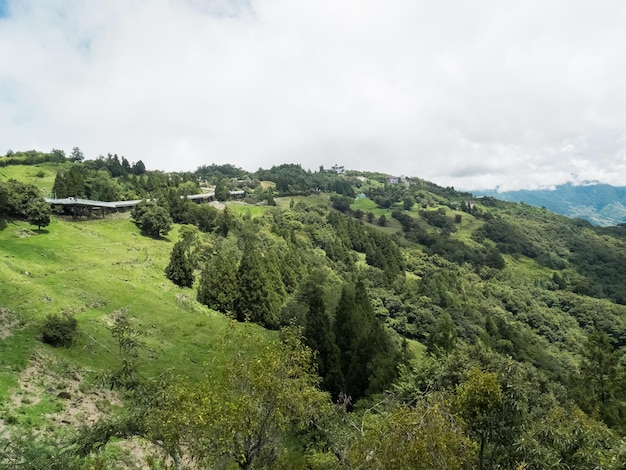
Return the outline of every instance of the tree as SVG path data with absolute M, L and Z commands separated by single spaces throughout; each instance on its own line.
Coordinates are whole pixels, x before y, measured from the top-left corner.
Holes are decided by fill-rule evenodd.
M 50 205 L 40 198 L 38 198 L 30 201 L 27 206 L 26 213 L 29 223 L 38 227 L 39 232 L 42 227 L 47 227 L 50 223 L 50 218 L 51 210 Z
M 254 353 L 259 347 L 253 337 L 241 335 L 231 336 L 226 348 L 238 350 L 223 377 L 212 371 L 200 383 L 194 384 L 184 377 L 175 380 L 159 394 L 161 398 L 149 408 L 146 418 L 149 439 L 162 441 L 164 448 L 187 452 L 191 458 L 206 468 L 237 466 L 243 469 L 271 466 L 285 446 L 281 436 L 306 430 L 310 422 L 317 420 L 332 408 L 328 395 L 316 389 L 319 381 L 313 362 L 313 352 L 303 344 L 300 329 L 288 326 L 281 333 L 282 341 L 267 343 Z
M 378 222 L 377 222 L 379 226 L 383 227 L 387 226 L 387 219 L 385 215 L 383 214 L 382 213 L 378 219 Z
M 5 211 L 8 215 L 12 215 L 20 217 L 27 217 L 28 207 L 34 201 L 39 200 L 43 202 L 39 190 L 35 185 L 29 184 L 25 184 L 16 180 L 12 179 L 4 183 L 5 193 Z
M 56 175 L 52 190 L 52 194 L 54 198 L 64 198 L 68 196 L 67 183 L 66 178 L 64 172 L 59 171 Z
M 331 198 L 332 207 L 337 210 L 344 213 L 350 211 L 350 206 L 354 199 L 346 196 L 333 195 Z
M 372 393 L 380 392 L 394 380 L 395 376 L 398 357 L 396 347 L 381 323 L 375 316 L 370 300 L 362 280 L 358 280 L 355 284 L 348 283 L 344 286 L 335 315 L 334 331 L 336 344 L 339 348 L 341 369 L 345 380 L 345 387 L 344 392 L 355 400 Z
M 136 205 L 131 213 L 131 215 L 141 230 L 142 234 L 154 237 L 165 236 L 170 231 L 171 227 L 172 221 L 167 210 L 153 202 L 145 202 L 145 201 Z
M 89 181 L 89 198 L 100 201 L 116 201 L 120 199 L 121 191 L 120 185 L 110 177 L 109 173 L 105 170 L 101 170 L 93 177 Z
M 529 423 L 528 429 L 524 434 L 515 444 L 516 451 L 529 468 L 563 468 L 578 469 L 623 468 L 624 462 L 618 456 L 620 447 L 617 443 L 618 439 L 616 435 L 602 423 L 593 419 L 575 407 L 559 407 L 551 408 L 544 416 Z
M 221 236 L 226 237 L 231 230 L 237 227 L 238 222 L 235 216 L 229 208 L 225 207 L 218 215 L 216 222 L 216 233 Z
M 194 279 L 193 272 L 193 266 L 189 260 L 186 252 L 184 244 L 181 240 L 175 243 L 172 251 L 170 261 L 165 270 L 167 278 L 180 287 L 192 287 Z
M 484 466 L 485 447 L 494 434 L 498 432 L 499 424 L 499 414 L 503 402 L 502 392 L 496 373 L 482 371 L 478 367 L 474 367 L 467 372 L 467 380 L 457 387 L 456 394 L 456 400 L 461 416 L 467 421 L 470 433 L 478 438 L 479 444 L 478 469 L 482 470 Z
M 276 328 L 278 324 L 278 317 L 279 309 L 286 294 L 283 283 L 276 265 L 272 266 L 276 261 L 275 256 L 271 256 L 269 252 L 261 252 L 252 235 L 248 235 L 244 243 L 243 255 L 237 273 L 237 291 L 234 303 L 234 310 L 239 321 L 250 321 L 271 328 Z
M 144 164 L 141 160 L 138 160 L 137 162 L 132 165 L 132 171 L 134 175 L 138 176 L 142 175 L 146 172 L 146 168 Z
M 435 328 L 430 333 L 427 343 L 428 351 L 436 354 L 447 353 L 453 349 L 457 338 L 457 330 L 451 317 L 448 312 L 444 312 L 439 319 Z
M 193 225 L 182 225 L 179 229 L 180 241 L 183 246 L 188 259 L 194 269 L 198 269 L 201 258 L 201 253 L 199 241 L 199 233 L 198 228 Z
M 619 354 L 614 348 L 609 337 L 603 331 L 595 330 L 589 334 L 582 351 L 583 358 L 581 362 L 578 388 L 579 401 L 584 410 L 592 413 L 599 412 L 601 418 L 609 426 L 623 426 L 626 405 L 622 399 L 626 390 L 626 378 L 623 368 L 620 364 Z
M 308 305 L 304 333 L 308 346 L 317 353 L 315 357 L 319 373 L 322 378 L 322 388 L 330 392 L 335 400 L 344 388 L 344 380 L 339 359 L 339 349 L 336 344 L 330 319 L 325 307 L 323 290 L 319 284 L 309 282 L 301 294 Z M 314 280 L 313 276 L 310 280 Z
M 87 169 L 79 165 L 73 165 L 70 169 L 64 176 L 65 178 L 65 183 L 66 195 L 64 196 L 57 195 L 57 197 L 71 197 L 82 198 L 86 197 L 87 193 L 86 181 L 87 177 Z
M 237 269 L 236 263 L 231 256 L 229 256 L 220 250 L 216 255 L 211 257 L 207 262 L 201 274 L 200 282 L 198 287 L 197 300 L 208 307 L 221 312 L 227 313 L 232 311 L 237 290 L 237 281 L 236 277 Z
M 111 336 L 116 340 L 118 347 L 117 355 L 120 363 L 119 366 L 103 376 L 103 381 L 110 386 L 111 390 L 115 388 L 130 390 L 134 390 L 141 384 L 142 380 L 139 370 L 139 351 L 145 348 L 144 336 L 146 336 L 145 330 L 140 326 L 135 318 L 129 315 L 128 311 L 124 308 L 112 312 L 111 316 L 113 323 L 110 328 Z
M 189 222 L 197 226 L 199 230 L 205 233 L 210 233 L 216 228 L 220 213 L 215 207 L 207 204 L 196 204 L 192 203 L 189 208 L 188 212 Z
M 80 147 L 74 147 L 70 155 L 69 160 L 70 161 L 74 163 L 79 163 L 83 161 L 84 160 L 84 156 L 83 152 L 78 148 Z
M 5 214 L 9 212 L 8 201 L 9 195 L 8 188 L 6 184 L 2 182 L 0 182 L 0 214 Z
M 50 153 L 50 161 L 52 162 L 59 163 L 64 162 L 66 158 L 65 153 L 63 150 L 56 149 L 52 149 Z
M 230 193 L 226 184 L 224 180 L 220 179 L 216 185 L 215 188 L 215 196 L 216 200 L 221 201 L 227 201 L 230 197 Z

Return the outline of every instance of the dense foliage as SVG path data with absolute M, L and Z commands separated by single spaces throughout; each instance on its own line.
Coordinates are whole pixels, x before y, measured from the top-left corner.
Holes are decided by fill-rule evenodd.
M 626 367 L 623 357 L 626 346 L 626 238 L 623 227 L 602 229 L 525 205 L 479 198 L 417 179 L 391 179 L 379 174 L 339 174 L 333 170 L 306 171 L 298 165 L 282 165 L 250 174 L 230 165 L 200 167 L 196 176 L 171 183 L 171 177 L 150 171 L 135 181 L 150 181 L 157 200 L 137 205 L 131 216 L 145 234 L 166 237 L 173 222 L 177 224 L 169 265 L 159 271 L 180 287 L 195 288 L 198 302 L 235 320 L 281 331 L 282 342 L 258 343 L 246 337 L 227 338 L 242 345 L 226 372 L 210 369 L 204 379 L 163 375 L 157 382 L 142 377 L 138 348 L 120 349 L 122 367 L 109 377 L 126 377 L 118 371 L 130 371 L 126 379 L 114 381 L 116 388 L 131 383 L 141 394 L 129 393 L 128 413 L 82 430 L 69 447 L 86 456 L 113 437 L 124 439 L 137 434 L 162 448 L 176 466 L 190 458 L 201 468 L 229 467 L 332 468 L 622 468 L 625 463 Z M 229 205 L 222 209 L 184 199 L 196 188 L 198 176 L 224 188 L 255 186 L 260 206 Z M 63 173 L 66 186 L 83 175 L 84 188 L 96 188 L 97 177 L 123 186 L 124 176 L 91 168 L 82 161 Z M 15 193 L 16 182 L 0 184 L 0 207 L 16 211 L 26 204 Z M 276 207 L 269 206 L 267 195 L 276 197 Z M 123 344 L 136 344 L 120 333 Z
M 50 206 L 44 200 L 40 192 L 36 186 L 11 179 L 5 182 L 0 181 L 0 216 L 23 218 L 27 219 L 32 225 L 37 226 L 39 230 L 44 227 L 49 225 L 51 212 Z

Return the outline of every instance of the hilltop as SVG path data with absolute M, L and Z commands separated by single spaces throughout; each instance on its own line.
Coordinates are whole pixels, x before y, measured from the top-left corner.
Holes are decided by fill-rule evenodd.
M 154 198 L 155 202 L 98 217 L 59 208 L 39 231 L 21 215 L 8 213 L 15 198 L 7 197 L 0 236 L 3 331 L 0 388 L 4 438 L 15 459 L 34 451 L 45 462 L 54 457 L 81 469 L 98 464 L 126 468 L 133 457 L 160 469 L 156 461 L 204 466 L 350 468 L 369 454 L 371 468 L 415 468 L 416 462 L 429 468 L 490 466 L 538 468 L 561 461 L 573 468 L 621 468 L 626 390 L 622 358 L 626 340 L 626 230 L 622 227 L 598 227 L 522 203 L 512 203 L 444 188 L 415 177 L 397 181 L 378 173 L 324 170 L 311 172 L 291 163 L 249 173 L 232 165 L 207 165 L 194 172 L 168 174 L 124 164 L 112 155 L 95 162 L 46 161 L 31 165 L 7 165 L 0 169 L 0 193 L 28 192 L 6 182 L 12 177 L 37 186 L 40 196 L 103 197 L 107 200 Z M 79 331 L 69 346 L 56 348 L 41 341 L 47 319 L 54 315 L 76 319 Z M 100 395 L 98 414 L 90 410 L 86 429 L 68 411 Z M 183 199 L 211 186 L 224 209 Z M 140 436 L 144 451 L 128 450 L 129 436 Z M 158 213 L 165 223 L 151 236 L 145 235 Z M 257 427 L 257 411 L 264 410 L 271 428 Z M 36 439 L 15 440 L 22 432 L 35 432 Z M 252 453 L 250 442 L 258 437 L 264 444 Z M 244 191 L 242 199 L 228 200 L 232 190 Z M 363 433 L 348 426 L 349 421 L 363 423 Z M 33 379 L 33 370 L 46 371 L 39 383 Z M 67 432 L 54 432 L 63 421 Z M 52 452 L 50 441 L 65 453 Z

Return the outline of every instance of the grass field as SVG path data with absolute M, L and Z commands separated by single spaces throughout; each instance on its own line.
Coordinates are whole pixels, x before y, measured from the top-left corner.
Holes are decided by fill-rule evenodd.
M 10 165 L 6 167 L 0 167 L 0 181 L 6 181 L 10 179 L 15 179 L 22 182 L 36 185 L 42 192 L 42 196 L 49 197 L 57 174 L 60 169 L 69 168 L 72 163 L 43 163 L 36 165 Z
M 249 214 L 253 218 L 261 217 L 264 213 L 273 206 L 260 206 L 247 204 L 240 202 L 234 201 L 230 201 L 225 204 L 236 214 L 244 215 Z
M 178 231 L 171 232 L 168 238 L 157 240 L 140 235 L 134 224 L 125 218 L 71 222 L 53 218 L 52 223 L 40 233 L 31 231 L 25 222 L 9 222 L 0 234 L 0 307 L 20 323 L 0 343 L 0 406 L 5 403 L 17 385 L 18 378 L 33 356 L 46 355 L 69 363 L 83 371 L 97 372 L 115 367 L 118 360 L 115 353 L 117 347 L 110 335 L 108 328 L 111 312 L 124 308 L 138 320 L 146 334 L 147 352 L 142 355 L 141 370 L 148 375 L 155 375 L 167 369 L 195 378 L 203 377 L 206 363 L 212 368 L 219 367 L 232 351 L 224 350 L 222 338 L 231 324 L 228 318 L 197 303 L 194 290 L 179 288 L 166 279 L 164 272 Z M 52 348 L 38 341 L 39 327 L 46 314 L 73 311 L 78 321 L 80 333 L 76 344 L 69 348 Z M 269 339 L 273 334 L 252 325 L 245 325 L 255 334 Z

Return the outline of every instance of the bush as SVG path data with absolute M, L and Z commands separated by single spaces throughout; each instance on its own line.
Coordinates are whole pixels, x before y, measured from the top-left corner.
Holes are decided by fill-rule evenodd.
M 76 336 L 78 323 L 76 319 L 73 315 L 66 313 L 60 314 L 49 314 L 46 318 L 42 327 L 42 341 L 55 347 L 66 347 L 72 344 Z
M 140 228 L 142 234 L 153 237 L 166 236 L 169 232 L 171 228 L 172 220 L 167 209 L 157 205 L 153 202 L 141 202 L 135 206 L 131 212 L 131 216 Z

